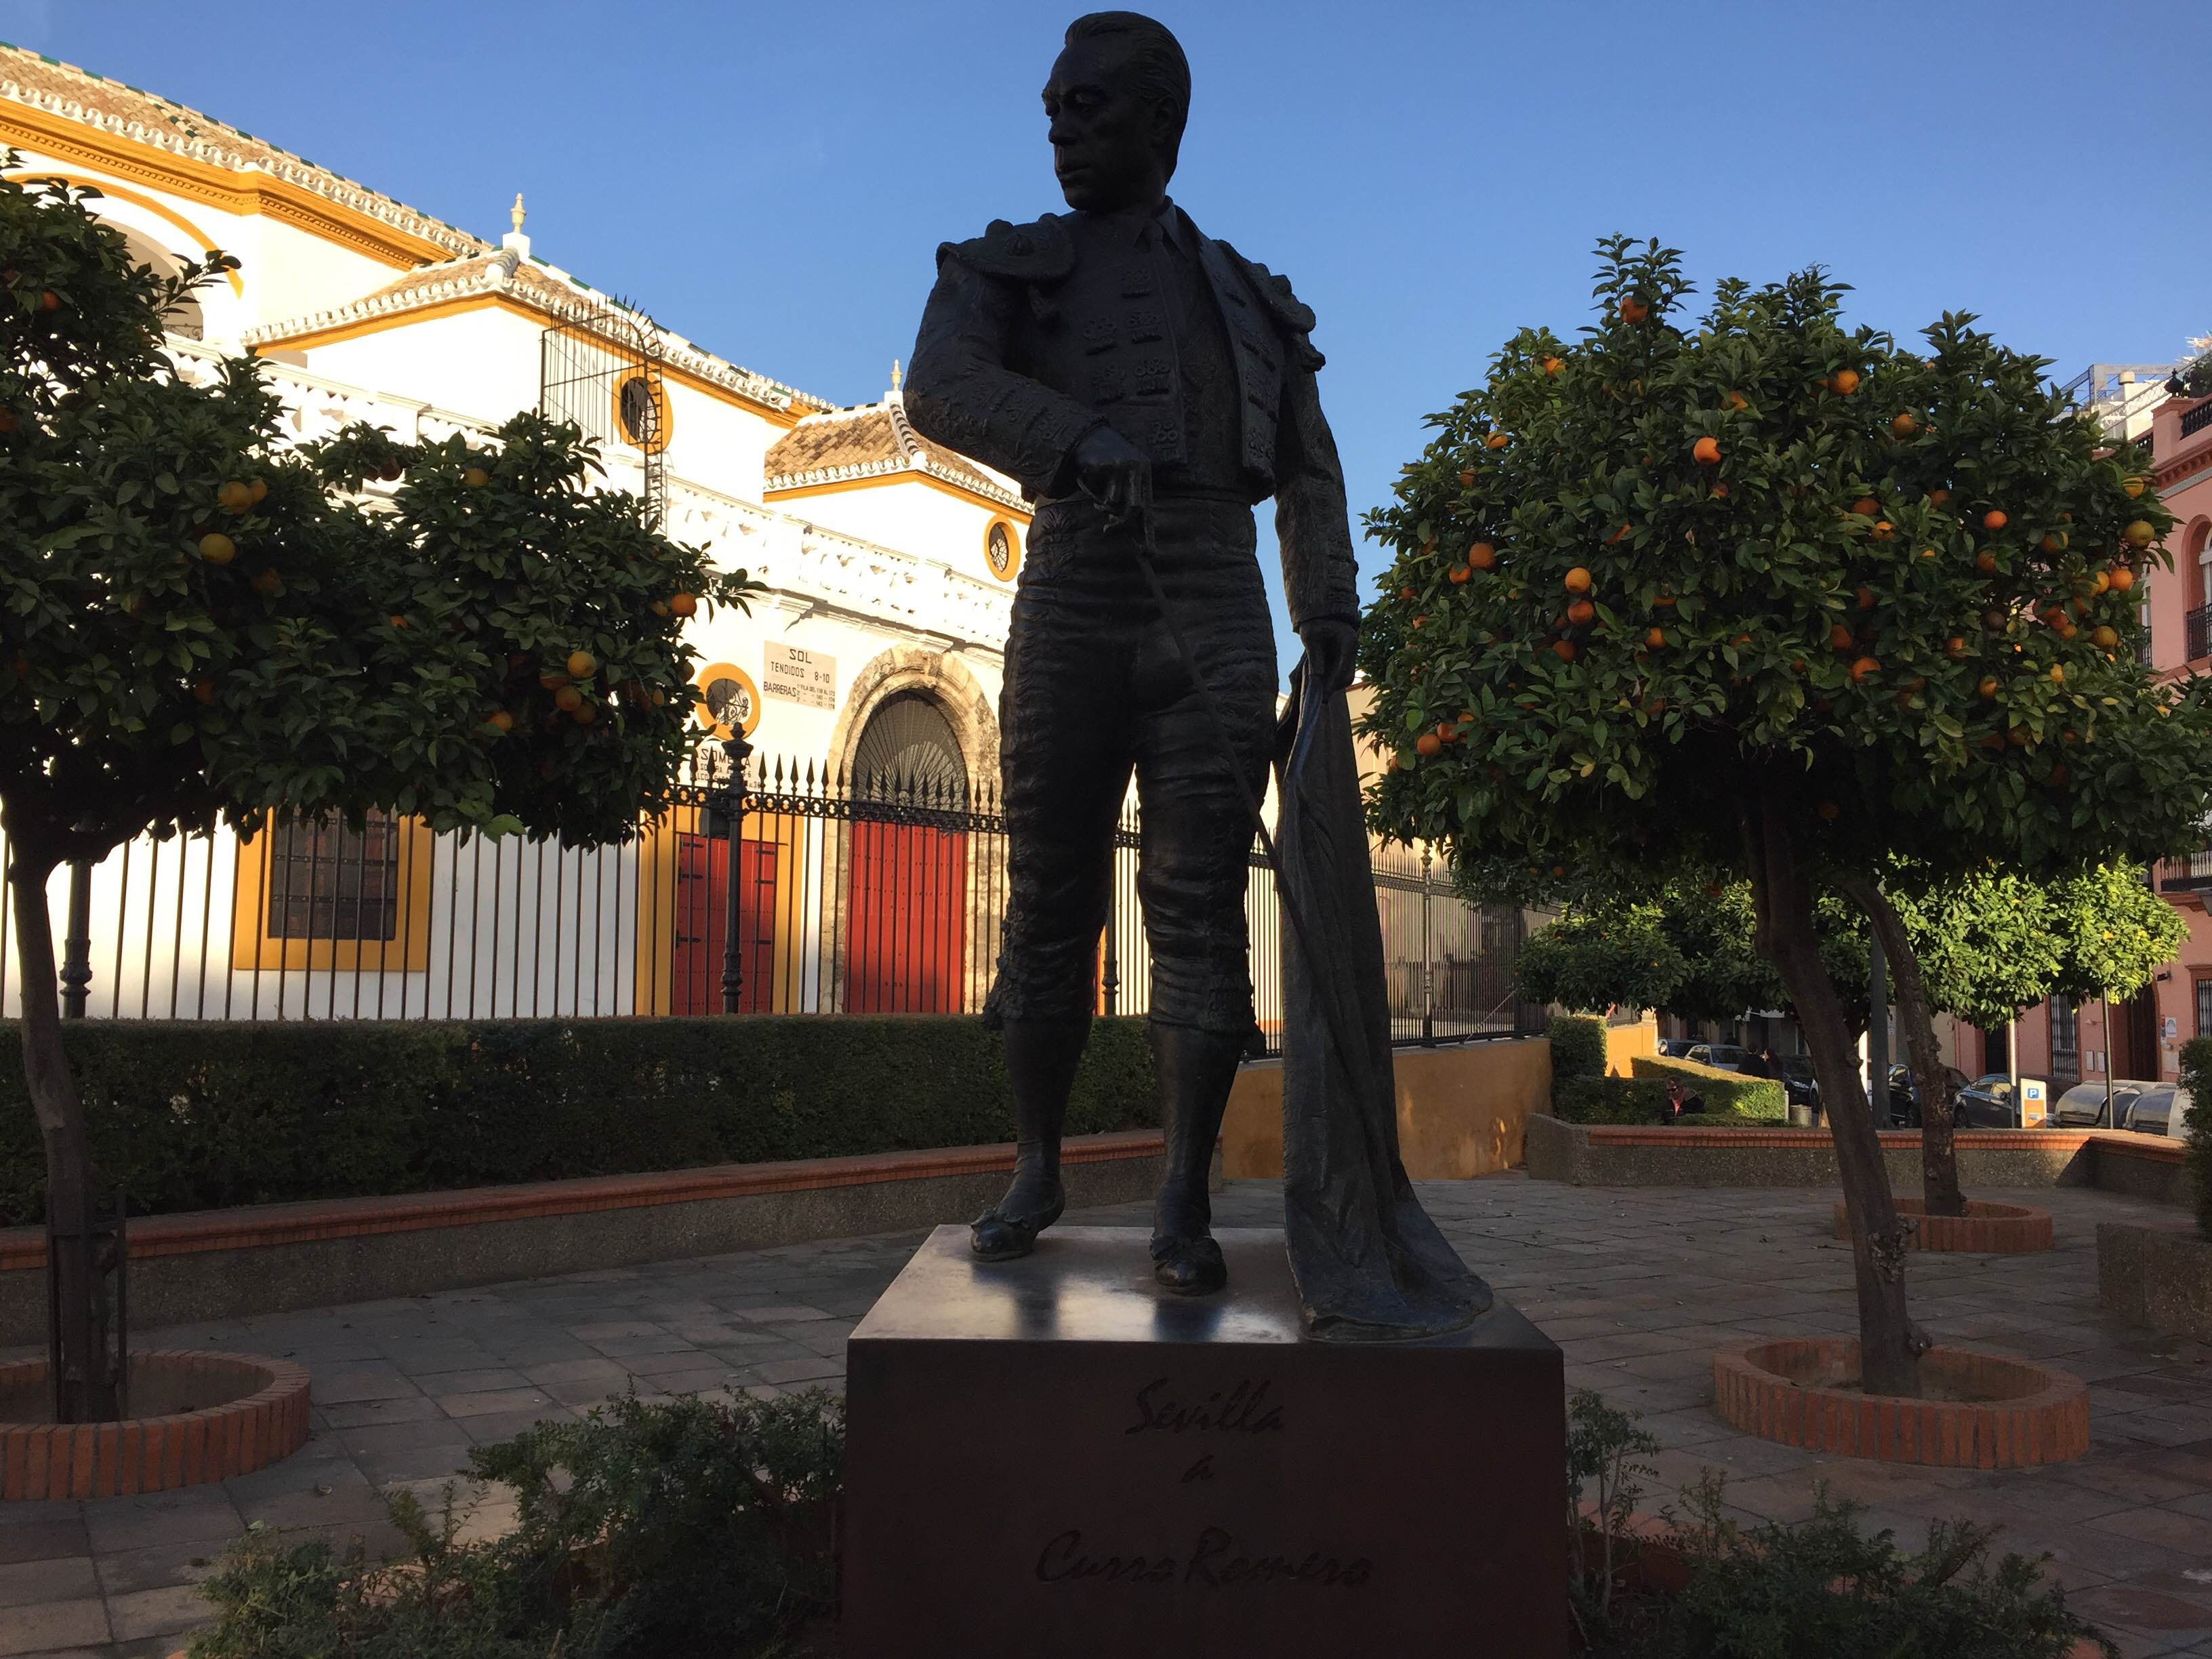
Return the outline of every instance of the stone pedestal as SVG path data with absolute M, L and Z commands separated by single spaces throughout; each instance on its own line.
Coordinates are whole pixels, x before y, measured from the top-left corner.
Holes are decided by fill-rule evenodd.
M 1036 1652 L 1053 1659 L 1427 1658 L 1558 1659 L 1567 1652 L 1564 1385 L 1561 1352 L 1516 1310 L 1500 1304 L 1465 1332 L 1417 1343 L 1341 1346 L 1305 1339 L 1278 1229 L 1222 1229 L 1231 1285 L 1223 1296 L 1188 1301 L 1156 1291 L 1142 1231 L 1059 1227 L 1024 1261 L 984 1266 L 970 1260 L 965 1227 L 939 1227 L 854 1332 L 848 1350 L 848 1427 L 842 1636 L 849 1659 Z

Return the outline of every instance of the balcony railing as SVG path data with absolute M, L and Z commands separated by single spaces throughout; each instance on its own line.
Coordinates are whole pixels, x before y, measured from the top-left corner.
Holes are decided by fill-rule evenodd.
M 2212 399 L 2208 399 L 2180 415 L 2179 434 L 2185 439 L 2212 425 Z
M 2212 604 L 2191 610 L 2185 617 L 2186 657 L 2190 661 L 2212 655 Z
M 2212 849 L 2205 849 L 2182 858 L 2160 861 L 2155 867 L 2155 886 L 2161 893 L 2197 892 L 2212 887 Z

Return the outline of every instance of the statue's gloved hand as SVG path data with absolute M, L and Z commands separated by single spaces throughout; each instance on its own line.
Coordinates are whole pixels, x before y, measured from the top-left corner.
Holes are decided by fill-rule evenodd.
M 1355 672 L 1358 635 L 1356 623 L 1336 617 L 1310 619 L 1297 630 L 1304 646 L 1310 683 L 1324 696 L 1344 690 L 1352 684 Z
M 1078 487 L 1114 518 L 1120 519 L 1149 509 L 1152 500 L 1152 471 L 1150 460 L 1111 426 L 1102 425 L 1092 429 L 1077 446 L 1073 458 Z

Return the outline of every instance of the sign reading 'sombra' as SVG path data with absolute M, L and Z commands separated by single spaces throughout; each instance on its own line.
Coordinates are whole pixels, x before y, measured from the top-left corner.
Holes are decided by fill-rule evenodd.
M 810 707 L 830 710 L 836 706 L 836 675 L 835 657 L 773 641 L 764 646 L 763 692 L 766 696 L 794 702 Z

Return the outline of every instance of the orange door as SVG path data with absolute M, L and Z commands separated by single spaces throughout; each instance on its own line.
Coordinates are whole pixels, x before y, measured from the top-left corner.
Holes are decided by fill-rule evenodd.
M 678 837 L 678 893 L 671 1011 L 678 1015 L 721 1012 L 729 897 L 727 842 L 724 837 L 687 834 Z M 772 1008 L 777 848 L 771 843 L 744 838 L 739 842 L 740 1012 L 766 1012 Z
M 851 833 L 851 899 L 847 919 L 844 1009 L 850 1012 L 963 1012 L 967 860 L 965 833 L 920 825 L 864 820 L 854 823 Z

